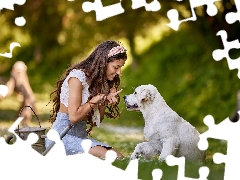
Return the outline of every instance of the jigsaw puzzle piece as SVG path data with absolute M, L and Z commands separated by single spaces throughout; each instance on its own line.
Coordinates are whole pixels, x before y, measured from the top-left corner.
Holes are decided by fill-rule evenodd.
M 236 23 L 234 22 L 239 21 L 240 23 L 240 1 L 239 0 L 235 0 L 235 4 L 237 9 L 237 12 L 230 12 L 226 14 L 225 18 L 228 23 L 231 24 Z
M 206 146 L 205 143 L 207 139 L 207 138 L 211 138 L 224 140 L 228 141 L 233 139 L 234 137 L 235 139 L 236 134 L 239 134 L 240 136 L 240 130 L 239 132 L 240 126 L 240 122 L 231 122 L 229 118 L 227 118 L 218 124 L 215 124 L 213 117 L 210 115 L 209 115 L 204 118 L 204 123 L 208 126 L 209 130 L 199 135 L 200 139 L 199 143 L 198 144 L 199 149 L 204 150 L 203 146 Z
M 9 88 L 5 85 L 0 85 L 0 95 L 4 97 L 8 94 Z
M 107 151 L 105 156 L 106 156 L 105 162 L 109 163 L 110 164 L 111 164 L 116 160 L 117 156 L 116 152 L 112 150 L 109 150 Z
M 227 155 L 224 155 L 220 153 L 215 153 L 213 157 L 213 160 L 215 164 L 218 164 L 225 163 L 225 169 L 224 176 L 224 180 L 236 179 L 240 179 L 240 173 L 238 164 L 239 160 L 239 150 L 238 152 L 232 153 L 227 153 Z
M 209 130 L 201 134 L 200 133 L 199 149 L 206 150 L 204 149 L 206 145 L 207 143 L 208 145 L 207 138 L 212 138 L 216 139 L 225 140 L 227 141 L 227 154 L 225 155 L 218 153 L 214 154 L 213 159 L 213 160 L 216 164 L 225 163 L 225 178 L 223 179 L 240 179 L 240 175 L 239 166 L 237 166 L 237 162 L 240 162 L 240 145 L 239 141 L 240 131 L 239 132 L 240 126 L 240 122 L 231 122 L 229 118 L 227 118 L 219 124 L 215 124 L 212 116 L 210 115 L 209 115 L 204 118 L 204 122 L 209 128 Z
M 129 179 L 138 179 L 138 160 L 136 159 L 132 160 L 131 160 L 125 170 L 126 175 L 129 177 L 132 177 Z
M 197 19 L 196 14 L 194 8 L 205 5 L 207 5 L 207 9 L 206 10 L 208 15 L 211 16 L 215 16 L 217 14 L 218 10 L 216 6 L 215 7 L 214 2 L 221 1 L 219 0 L 189 0 L 190 3 L 192 16 L 183 20 L 180 20 L 179 22 L 179 14 L 177 10 L 176 9 L 172 9 L 167 12 L 167 15 L 170 20 L 170 23 L 166 25 L 168 25 L 168 26 L 176 31 L 178 30 L 179 25 L 183 22 L 191 21 L 195 21 Z M 182 0 L 177 0 L 180 1 Z
M 37 134 L 33 133 L 30 133 L 27 138 L 27 141 L 23 141 L 16 133 L 15 131 L 18 127 L 18 126 L 21 122 L 23 119 L 23 117 L 18 117 L 16 121 L 12 124 L 8 130 L 9 132 L 14 134 L 16 138 L 16 142 L 17 140 L 19 145 L 21 143 L 23 142 L 30 147 L 31 147 L 31 145 L 37 142 L 39 138 Z
M 208 139 L 208 134 L 204 133 L 200 135 L 200 141 L 198 143 L 198 148 L 201 150 L 206 150 L 208 148 L 208 144 L 207 137 Z M 208 126 L 208 130 L 209 129 L 213 127 L 215 127 L 215 122 L 213 116 L 209 115 L 207 115 L 203 120 L 204 124 Z
M 12 52 L 15 47 L 21 47 L 19 43 L 15 42 L 12 42 L 10 45 L 10 52 L 7 53 L 7 52 L 3 54 L 0 53 L 0 57 L 1 56 L 9 58 L 12 58 Z
M 226 155 L 224 155 L 220 153 L 215 153 L 213 157 L 213 160 L 215 164 L 219 164 L 227 162 L 226 161 Z
M 154 169 L 152 172 L 152 174 L 153 180 L 160 180 L 162 177 L 163 173 L 161 169 Z
M 146 11 L 157 11 L 161 9 L 161 6 L 159 2 L 157 1 L 159 0 L 154 0 L 150 3 L 149 4 L 145 1 L 147 0 L 132 0 L 132 9 L 136 9 L 141 7 L 145 7 Z
M 25 18 L 23 17 L 19 17 L 15 18 L 15 24 L 18 26 L 24 26 L 26 22 Z
M 169 155 L 166 160 L 166 163 L 170 166 L 172 166 L 177 165 L 178 167 L 178 174 L 177 179 L 180 180 L 194 180 L 193 178 L 185 177 L 185 157 L 175 157 L 171 155 Z M 198 180 L 207 180 L 208 174 L 209 176 L 209 168 L 204 166 L 200 168 L 199 169 L 199 174 L 200 176 Z
M 101 0 L 96 0 L 93 2 L 85 2 L 82 4 L 82 8 L 84 12 L 96 11 L 96 19 L 97 21 L 101 21 L 107 18 L 124 13 L 124 10 L 121 5 L 121 0 L 120 1 L 120 2 L 115 4 L 103 7 Z
M 1 0 L 0 3 L 0 10 L 4 8 L 6 9 L 13 10 L 14 10 L 14 4 L 22 5 L 27 1 L 25 0 Z
M 41 161 L 41 157 L 42 157 L 39 153 L 32 149 L 31 146 L 33 144 L 38 140 L 38 136 L 34 133 L 30 133 L 27 139 L 23 141 L 20 137 L 15 143 L 11 145 L 4 143 L 4 138 L 0 138 L 0 157 L 1 161 L 0 165 L 1 177 L 5 177 L 2 179 L 21 179 L 21 174 L 22 176 L 24 172 L 28 171 L 28 172 L 27 176 L 32 178 L 37 172 L 40 169 L 35 167 L 37 161 L 40 164 L 45 164 L 45 162 Z M 27 180 L 28 179 L 24 177 L 25 180 Z M 35 178 L 33 179 L 37 179 L 39 178 Z
M 92 140 L 85 139 L 87 140 L 83 140 L 81 144 L 82 147 L 84 151 L 84 153 L 88 153 L 91 147 L 92 142 L 90 141 Z
M 20 124 L 23 119 L 23 117 L 18 117 L 16 121 L 12 124 L 8 130 L 10 132 L 15 134 L 15 128 L 16 130 L 19 124 Z
M 45 155 L 48 156 L 55 157 L 59 157 L 66 156 L 65 148 L 63 143 L 61 139 L 60 140 L 60 136 L 56 130 L 52 129 L 50 129 L 47 134 L 47 138 L 48 136 L 49 140 L 54 141 L 54 143 L 52 147 Z
M 202 1 L 196 0 L 190 0 L 192 13 L 194 13 L 195 17 L 196 15 L 194 11 L 194 8 L 205 5 L 207 5 L 207 7 L 206 11 L 209 16 L 215 16 L 217 14 L 218 10 L 216 6 L 214 4 L 215 2 L 220 1 L 222 0 L 200 0 Z
M 240 67 L 240 58 L 234 60 L 229 57 L 229 51 L 232 49 L 240 49 L 240 44 L 238 39 L 233 41 L 227 41 L 227 34 L 225 30 L 220 30 L 217 34 L 217 36 L 221 36 L 221 37 L 223 43 L 224 49 L 218 49 L 213 51 L 212 55 L 215 60 L 218 61 L 226 57 L 228 64 L 230 70 L 234 69 L 238 69 L 238 71 Z M 240 79 L 240 71 L 239 71 L 238 72 L 238 76 Z
M 16 138 L 16 142 L 14 144 L 10 145 L 6 145 L 5 148 L 5 153 L 13 153 L 12 158 L 12 159 L 19 158 L 24 158 L 26 157 L 21 155 L 26 154 L 28 154 L 30 158 L 32 156 L 37 156 L 37 157 L 41 156 L 38 152 L 32 149 L 32 144 L 33 144 L 37 142 L 39 138 L 37 134 L 33 133 L 30 133 L 27 138 L 26 140 L 21 139 L 16 133 L 15 130 L 21 122 L 23 119 L 23 117 L 18 117 L 17 119 L 11 126 L 8 130 L 10 132 L 14 134 Z M 13 151 L 17 149 L 19 150 L 16 152 Z M 2 154 L 1 152 L 0 154 Z M 1 147 L 2 149 L 2 146 Z M 21 157 L 18 157 L 19 156 Z
M 66 157 L 64 145 L 60 143 L 60 137 L 58 133 L 54 130 L 50 129 L 47 134 L 48 138 L 56 142 L 56 143 L 52 150 L 47 156 L 43 156 L 31 148 L 31 144 L 36 142 L 36 139 L 39 137 L 34 133 L 30 133 L 27 139 L 23 140 L 19 137 L 17 141 L 12 145 L 7 144 L 4 138 L 0 136 L 0 157 L 1 161 L 0 165 L 1 177 L 4 177 L 6 179 L 19 179 L 30 180 L 34 179 L 39 180 L 43 178 L 43 177 L 39 175 L 39 170 L 42 169 L 47 176 L 47 179 L 90 179 L 121 180 L 126 179 L 137 180 L 138 172 L 138 161 L 134 160 L 130 162 L 125 171 L 110 164 L 116 159 L 116 153 L 109 151 L 106 156 L 106 160 L 102 160 L 92 155 L 87 153 L 89 150 L 91 145 L 91 141 L 87 140 L 83 141 L 82 145 L 86 153 L 67 156 Z M 9 129 L 9 132 L 15 133 L 14 129 L 15 130 L 23 118 L 19 117 L 13 124 Z M 70 172 L 81 172 L 79 173 L 72 173 Z

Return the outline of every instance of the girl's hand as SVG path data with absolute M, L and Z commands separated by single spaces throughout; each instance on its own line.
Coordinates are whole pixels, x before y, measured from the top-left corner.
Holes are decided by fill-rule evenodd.
M 105 104 L 104 102 L 106 101 L 109 105 L 113 105 L 117 103 L 116 95 L 120 93 L 121 91 L 122 93 L 122 89 L 118 91 L 116 91 L 116 88 L 112 88 L 111 87 L 110 92 L 106 97 L 104 94 L 99 94 L 93 97 L 89 102 L 90 104 L 95 105 L 91 107 L 97 108 L 98 106 L 99 104 L 100 106 Z
M 95 96 L 88 102 L 93 106 L 90 107 L 94 108 L 98 108 L 98 105 L 100 105 L 104 102 L 106 101 L 106 96 L 103 94 L 99 94 Z
M 120 93 L 121 91 L 122 93 L 122 89 L 118 91 L 116 91 L 116 88 L 111 88 L 110 91 L 111 92 L 107 95 L 106 100 L 107 100 L 109 105 L 113 105 L 117 103 L 116 95 Z

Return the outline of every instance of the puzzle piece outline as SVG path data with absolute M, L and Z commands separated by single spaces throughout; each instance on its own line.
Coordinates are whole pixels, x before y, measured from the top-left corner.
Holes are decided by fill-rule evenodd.
M 240 57 L 234 60 L 230 58 L 229 53 L 230 50 L 233 49 L 240 49 L 240 44 L 238 39 L 231 41 L 227 41 L 227 36 L 228 36 L 226 31 L 224 30 L 219 30 L 216 35 L 221 37 L 223 43 L 224 49 L 217 49 L 212 52 L 212 55 L 215 60 L 218 61 L 223 60 L 221 59 L 226 58 L 228 64 L 229 70 L 238 69 L 238 78 L 240 78 Z
M 227 151 L 226 155 L 219 153 L 215 153 L 213 157 L 213 160 L 215 164 L 225 163 L 225 165 L 224 180 L 236 179 L 240 179 L 240 174 L 238 166 L 236 166 L 236 162 L 240 162 L 240 157 L 239 153 L 240 149 L 240 145 L 238 137 L 239 137 L 240 133 L 239 128 L 240 130 L 240 121 L 235 122 L 231 122 L 229 118 L 227 118 L 220 123 L 219 124 L 215 124 L 215 122 L 212 116 L 210 115 L 209 115 L 204 118 L 204 122 L 206 126 L 207 125 L 209 129 L 205 132 L 200 135 L 200 140 L 198 145 L 200 150 L 206 150 L 208 147 L 208 143 L 207 139 L 210 138 L 218 139 L 222 140 L 226 140 L 228 145 L 227 147 Z M 227 134 L 223 132 L 226 130 Z M 240 114 L 240 111 L 238 111 L 238 114 Z
M 146 0 L 132 0 L 132 9 L 137 9 L 141 7 L 145 7 L 145 10 L 148 11 L 159 11 L 161 8 L 161 4 L 157 1 L 159 0 L 154 0 L 150 3 L 147 3 Z
M 21 45 L 20 44 L 16 42 L 12 42 L 10 45 L 10 52 L 6 52 L 2 54 L 1 52 L 0 55 L 1 56 L 8 58 L 12 58 L 13 56 L 13 54 L 12 53 L 15 47 L 21 47 Z
M 101 0 L 96 0 L 93 2 L 88 2 L 88 1 L 83 3 L 82 6 L 83 11 L 86 12 L 95 11 L 96 13 L 96 19 L 97 21 L 101 21 L 107 18 L 121 14 L 125 12 L 121 5 L 121 0 L 120 1 L 120 2 L 115 4 L 106 6 L 104 7 Z
M 2 9 L 5 9 L 14 10 L 14 4 L 21 5 L 25 4 L 26 0 L 1 0 L 0 3 L 0 13 Z
M 185 177 L 185 157 L 174 157 L 173 155 L 169 155 L 166 159 L 166 162 L 168 166 L 173 166 L 177 165 L 178 167 L 178 171 L 177 180 L 194 180 L 194 178 Z M 207 180 L 207 178 L 209 174 L 209 168 L 205 166 L 203 166 L 199 168 L 199 178 L 195 180 Z
M 232 24 L 236 22 L 237 21 L 239 21 L 240 23 L 240 1 L 238 0 L 234 0 L 237 10 L 237 12 L 230 12 L 225 15 L 225 18 L 228 23 L 228 24 Z
M 120 1 L 120 2 L 115 4 L 109 5 L 104 7 L 101 0 L 95 0 L 94 2 L 90 2 L 88 1 L 83 3 L 82 6 L 83 11 L 86 12 L 95 11 L 96 15 L 96 19 L 97 21 L 101 21 L 114 16 L 124 13 L 125 11 L 122 6 L 121 4 L 121 0 Z M 161 8 L 161 4 L 157 1 L 159 0 L 154 0 L 150 3 L 147 3 L 146 0 L 132 0 L 132 9 L 137 9 L 141 7 L 145 7 L 145 10 L 148 11 L 159 11 Z
M 172 9 L 167 12 L 167 15 L 170 21 L 167 25 L 174 30 L 177 31 L 181 23 L 189 21 L 196 21 L 197 19 L 197 17 L 194 8 L 204 5 L 207 5 L 207 14 L 210 16 L 215 16 L 217 14 L 218 10 L 214 3 L 215 2 L 222 1 L 220 0 L 200 0 L 202 1 L 196 0 L 189 0 L 190 2 L 192 16 L 188 18 L 181 20 L 179 20 L 179 14 L 177 10 L 176 9 Z M 181 1 L 183 0 L 179 0 L 177 1 Z
M 55 145 L 53 147 L 46 156 L 43 156 L 34 150 L 31 146 L 32 144 L 36 143 L 39 137 L 34 133 L 29 134 L 26 140 L 22 140 L 16 133 L 15 130 L 24 118 L 20 116 L 11 126 L 8 131 L 16 135 L 16 141 L 14 144 L 10 145 L 6 143 L 3 137 L 0 137 L 0 157 L 1 161 L 0 166 L 1 172 L 1 176 L 8 177 L 5 179 L 12 179 L 19 178 L 18 176 L 27 169 L 27 176 L 23 176 L 25 180 L 32 179 L 33 176 L 35 179 L 40 180 L 41 176 L 35 176 L 38 174 L 38 170 L 41 169 L 44 163 L 44 170 L 48 177 L 49 178 L 56 178 L 56 174 L 51 172 L 54 166 L 58 167 L 59 172 L 76 172 L 81 168 L 81 175 L 90 179 L 102 179 L 102 178 L 111 180 L 114 179 L 119 180 L 126 179 L 130 179 L 132 180 L 137 179 L 138 171 L 138 160 L 131 160 L 125 170 L 119 168 L 112 165 L 113 161 L 116 160 L 117 156 L 116 152 L 112 151 L 111 150 L 107 152 L 106 156 L 103 160 L 88 153 L 91 146 L 91 141 L 87 140 L 83 141 L 82 145 L 85 152 L 81 154 L 79 154 L 68 156 L 65 153 L 64 146 L 57 131 L 53 130 L 54 129 L 48 131 L 47 136 L 49 139 L 55 141 Z M 66 179 L 79 179 L 79 176 L 76 176 L 76 173 L 57 173 L 61 174 L 61 178 Z M 11 173 L 12 169 L 11 163 L 18 165 L 18 162 L 22 165 L 17 167 L 19 168 L 14 168 L 14 173 Z M 75 166 L 71 163 L 75 162 L 77 164 Z M 92 175 L 92 169 L 94 169 L 94 173 Z M 26 161 L 26 157 L 30 158 Z M 90 161 L 90 164 L 85 164 Z M 14 162 L 10 161 L 14 159 Z M 48 163 L 45 161 L 48 160 Z M 110 169 L 110 173 L 108 173 Z

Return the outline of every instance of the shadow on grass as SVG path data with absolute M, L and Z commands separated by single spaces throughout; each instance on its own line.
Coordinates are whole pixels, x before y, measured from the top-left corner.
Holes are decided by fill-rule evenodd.
M 10 109 L 6 109 L 4 110 L 0 110 L 1 114 L 0 112 L 0 122 L 9 122 L 9 123 L 13 122 L 17 119 L 18 115 L 18 112 L 15 110 Z
M 19 116 L 18 112 L 14 110 L 8 109 L 6 110 L 1 110 L 0 117 L 0 124 L 3 123 L 9 123 L 10 126 Z M 32 118 L 31 123 L 34 124 L 38 124 L 38 120 L 39 118 L 40 124 L 41 122 L 45 122 L 49 121 L 50 114 L 48 113 L 40 113 L 42 114 L 37 114 L 37 117 L 33 114 L 32 113 Z M 38 117 L 38 119 L 36 118 Z

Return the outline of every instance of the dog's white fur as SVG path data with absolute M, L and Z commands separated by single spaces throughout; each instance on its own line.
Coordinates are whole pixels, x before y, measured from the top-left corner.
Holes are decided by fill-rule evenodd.
M 144 132 L 145 138 L 147 142 L 140 143 L 136 146 L 134 151 L 131 156 L 131 160 L 142 156 L 146 158 L 148 157 L 155 156 L 160 154 L 159 159 L 161 161 L 165 161 L 168 155 L 174 155 L 175 157 L 179 157 L 184 156 L 187 160 L 197 162 L 203 162 L 205 158 L 205 152 L 200 150 L 198 147 L 199 137 L 199 133 L 190 123 L 186 121 L 181 117 L 167 105 L 165 101 L 158 91 L 157 88 L 150 84 L 148 85 L 142 85 L 136 88 L 133 94 L 128 95 L 124 96 L 124 100 L 128 110 L 134 110 L 141 111 L 143 115 L 145 123 Z

